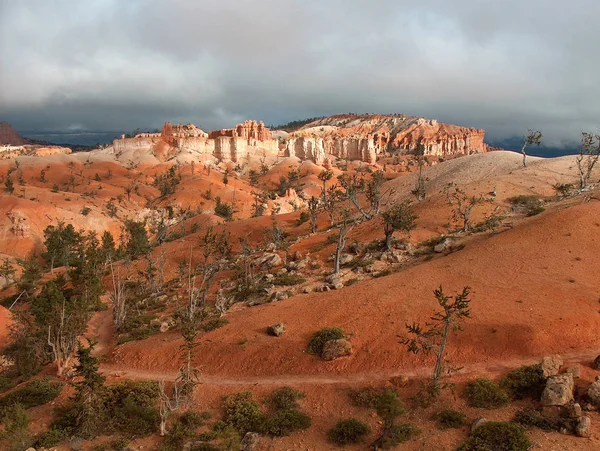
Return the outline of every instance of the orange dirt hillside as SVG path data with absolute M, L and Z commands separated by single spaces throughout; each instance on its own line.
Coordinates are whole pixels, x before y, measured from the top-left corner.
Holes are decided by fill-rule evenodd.
M 591 269 L 600 266 L 600 202 L 592 202 L 528 219 L 518 227 L 500 234 L 475 240 L 456 253 L 404 270 L 392 275 L 328 293 L 316 293 L 228 314 L 229 324 L 200 339 L 197 363 L 209 378 L 276 378 L 296 380 L 310 375 L 346 379 L 368 379 L 413 373 L 415 368 L 431 365 L 431 360 L 410 356 L 396 338 L 405 334 L 405 322 L 426 321 L 436 308 L 432 290 L 442 284 L 447 293 L 453 294 L 467 284 L 472 287 L 472 318 L 466 322 L 464 331 L 452 337 L 448 355 L 454 364 L 469 367 L 477 364 L 514 366 L 550 353 L 585 354 L 600 343 L 597 333 L 600 322 L 599 294 L 600 280 Z M 175 372 L 179 364 L 176 357 L 180 341 L 177 333 L 150 338 L 145 342 L 128 344 L 119 348 L 109 366 L 121 367 L 128 372 Z M 304 352 L 311 333 L 325 326 L 340 326 L 351 336 L 354 352 L 351 357 L 328 363 L 323 362 Z M 265 326 L 280 322 L 285 323 L 289 332 L 277 340 L 265 334 Z

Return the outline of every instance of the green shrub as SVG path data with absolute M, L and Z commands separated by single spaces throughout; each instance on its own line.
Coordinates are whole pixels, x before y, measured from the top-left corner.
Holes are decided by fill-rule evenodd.
M 4 374 L 0 374 L 0 393 L 3 393 L 7 391 L 12 388 L 13 388 L 14 384 L 12 380 Z
M 217 319 L 212 319 L 205 322 L 201 325 L 201 329 L 206 332 L 214 331 L 215 330 L 228 324 L 230 322 L 225 318 L 215 318 Z
M 228 220 L 231 220 L 233 213 L 234 208 L 232 204 L 222 202 L 220 197 L 216 197 L 215 200 L 216 201 L 214 211 L 216 215 Z
M 311 338 L 308 345 L 308 352 L 311 354 L 321 356 L 324 346 L 326 342 L 332 340 L 336 340 L 345 338 L 345 334 L 343 330 L 337 327 L 326 327 L 314 333 Z
M 278 275 L 273 279 L 272 283 L 277 286 L 292 286 L 304 283 L 306 279 L 296 274 L 285 273 Z
M 549 418 L 544 416 L 538 411 L 530 409 L 525 409 L 516 413 L 513 421 L 523 426 L 530 427 L 535 427 L 547 431 L 558 431 L 565 429 L 572 431 L 576 428 L 577 419 L 564 418 L 560 417 L 556 418 Z
M 375 409 L 377 407 L 377 403 L 382 392 L 381 390 L 373 387 L 366 387 L 359 389 L 353 389 L 349 392 L 349 396 L 352 404 L 358 407 L 371 408 Z
M 288 386 L 284 386 L 273 391 L 268 400 L 269 405 L 275 410 L 279 410 L 296 409 L 299 407 L 298 401 L 305 398 L 305 394 Z
M 395 391 L 386 388 L 383 393 L 377 398 L 375 406 L 378 416 L 387 421 L 391 421 L 395 418 L 405 413 L 404 406 L 402 402 Z
M 42 448 L 50 448 L 54 447 L 67 438 L 68 436 L 65 431 L 53 428 L 48 431 L 42 434 L 37 440 L 35 444 L 35 449 Z
M 309 428 L 311 424 L 311 419 L 305 414 L 292 409 L 287 409 L 283 410 L 280 410 L 268 416 L 265 421 L 262 430 L 260 431 L 269 435 L 279 437 L 286 436 L 297 430 L 303 430 Z
M 305 223 L 310 219 L 310 216 L 308 212 L 304 211 L 303 210 L 300 214 L 300 215 L 296 222 L 296 226 L 300 226 Z
M 157 382 L 151 381 L 133 381 L 129 380 L 105 386 L 103 390 L 102 399 L 104 410 L 107 414 L 107 420 L 105 426 L 108 430 L 116 431 L 133 436 L 148 435 L 157 430 L 159 422 L 159 413 L 155 406 L 158 399 L 159 390 Z
M 338 445 L 342 446 L 350 444 L 354 444 L 362 442 L 371 431 L 370 427 L 365 423 L 353 418 L 349 418 L 341 421 L 328 431 L 328 437 L 329 441 Z
M 517 196 L 514 196 L 506 200 L 513 205 L 513 209 L 519 211 L 523 211 L 528 216 L 533 216 L 538 214 L 544 211 L 545 209 L 542 204 L 541 200 L 534 196 L 530 195 L 521 195 Z
M 196 412 L 188 411 L 179 417 L 177 421 L 173 425 L 163 440 L 160 446 L 160 451 L 178 451 L 182 449 L 186 440 L 195 437 L 196 429 L 204 424 L 204 416 Z
M 516 399 L 523 399 L 528 397 L 539 400 L 545 387 L 546 379 L 543 374 L 541 364 L 535 365 L 523 366 L 511 372 L 500 381 L 500 386 L 508 391 Z
M 464 396 L 467 400 L 469 406 L 480 408 L 497 408 L 502 406 L 509 402 L 509 398 L 508 394 L 492 381 L 483 378 L 479 378 L 466 384 L 464 392 Z
M 449 409 L 445 409 L 438 412 L 434 415 L 434 419 L 435 419 L 439 428 L 442 429 L 459 428 L 465 425 L 467 419 L 465 414 L 461 412 L 455 410 Z
M 35 379 L 22 387 L 0 398 L 0 411 L 7 407 L 11 406 L 15 404 L 19 404 L 25 409 L 45 404 L 57 397 L 62 391 L 64 384 L 60 382 L 55 382 L 45 379 Z
M 381 437 L 377 439 L 376 443 L 379 449 L 391 449 L 396 447 L 400 444 L 418 436 L 422 431 L 413 425 L 408 423 L 401 423 L 399 424 L 392 424 L 386 427 Z
M 216 446 L 209 443 L 195 443 L 191 445 L 190 450 L 191 451 L 220 451 L 222 448 Z
M 265 421 L 265 416 L 256 402 L 252 400 L 252 392 L 240 392 L 226 397 L 224 401 L 223 408 L 224 415 L 223 420 L 226 425 L 230 425 L 242 436 L 249 432 L 260 432 Z
M 533 445 L 528 438 L 520 425 L 514 423 L 502 422 L 488 422 L 477 428 L 469 438 L 459 449 L 459 451 L 528 451 Z

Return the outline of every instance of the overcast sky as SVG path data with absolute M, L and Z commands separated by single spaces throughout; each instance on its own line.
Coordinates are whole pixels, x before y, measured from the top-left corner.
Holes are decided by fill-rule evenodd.
M 406 0 L 0 0 L 0 118 L 23 130 L 65 130 L 72 129 L 131 130 L 137 127 L 160 127 L 164 121 L 194 123 L 206 130 L 231 126 L 244 119 L 261 119 L 270 124 L 340 112 L 394 112 L 433 118 L 450 123 L 485 128 L 491 140 L 520 135 L 527 127 L 541 129 L 548 145 L 578 141 L 581 131 L 597 131 L 600 124 L 600 0 Z

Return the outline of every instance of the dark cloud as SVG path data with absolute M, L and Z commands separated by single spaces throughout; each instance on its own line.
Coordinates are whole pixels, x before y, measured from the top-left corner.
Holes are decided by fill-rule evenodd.
M 558 145 L 578 140 L 581 130 L 597 130 L 600 107 L 600 92 L 595 85 L 600 64 L 596 58 L 600 41 L 600 3 L 595 0 L 531 0 L 527 1 L 447 0 L 343 0 L 234 0 L 88 0 L 84 2 L 73 0 L 0 0 L 0 117 L 21 129 L 65 129 L 77 127 L 93 129 L 127 130 L 139 127 L 159 127 L 164 121 L 193 122 L 205 129 L 229 126 L 243 118 L 257 118 L 272 123 L 338 112 L 402 112 L 485 129 L 492 140 L 521 134 L 528 127 L 542 129 L 548 143 Z

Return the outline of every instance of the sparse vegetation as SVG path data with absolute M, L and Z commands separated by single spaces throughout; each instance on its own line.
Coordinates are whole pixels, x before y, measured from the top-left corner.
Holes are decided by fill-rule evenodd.
M 520 425 L 514 423 L 500 422 L 488 422 L 477 428 L 469 438 L 459 449 L 459 451 L 528 451 L 533 445 L 526 435 L 523 429 Z
M 313 355 L 322 356 L 323 348 L 326 342 L 332 340 L 336 340 L 345 338 L 345 334 L 343 330 L 339 328 L 335 327 L 325 327 L 312 335 L 308 345 L 308 352 Z
M 461 428 L 466 424 L 467 418 L 465 414 L 461 412 L 455 410 L 449 409 L 445 409 L 435 413 L 434 418 L 437 424 L 440 429 Z
M 369 435 L 371 431 L 370 427 L 366 424 L 354 418 L 350 418 L 341 421 L 328 431 L 328 437 L 329 441 L 337 445 L 342 446 L 360 443 L 364 441 L 367 435 Z
M 499 386 L 490 380 L 483 378 L 479 378 L 466 384 L 463 395 L 466 399 L 469 406 L 479 408 L 491 409 L 498 408 L 506 404 L 510 401 L 509 395 Z
M 500 381 L 500 386 L 508 391 L 516 399 L 523 399 L 528 397 L 536 400 L 540 398 L 545 387 L 546 381 L 540 364 L 523 366 L 511 372 Z

